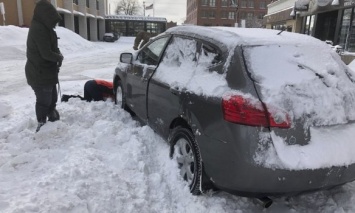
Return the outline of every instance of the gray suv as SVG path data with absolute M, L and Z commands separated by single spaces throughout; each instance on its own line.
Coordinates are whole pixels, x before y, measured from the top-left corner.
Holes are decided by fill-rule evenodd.
M 135 52 L 122 53 L 113 78 L 117 103 L 129 111 L 163 137 L 171 146 L 170 156 L 179 164 L 181 177 L 189 184 L 192 193 L 197 194 L 211 188 L 217 188 L 234 194 L 257 197 L 290 194 L 329 188 L 355 180 L 355 148 L 353 139 L 355 135 L 355 93 L 354 74 L 326 44 L 312 37 L 294 33 L 263 29 L 248 29 L 220 27 L 179 26 L 170 29 L 154 38 L 141 49 Z

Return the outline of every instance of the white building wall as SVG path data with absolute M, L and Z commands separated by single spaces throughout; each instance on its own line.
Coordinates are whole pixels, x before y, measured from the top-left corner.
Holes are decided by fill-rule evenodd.
M 64 16 L 65 27 L 68 29 L 69 29 L 74 32 L 75 32 L 74 20 L 73 7 L 73 1 L 71 0 L 63 0 L 63 2 L 64 8 L 62 8 L 68 10 L 72 13 L 71 14 L 65 13 Z
M 90 17 L 90 40 L 93 41 L 98 41 L 98 35 L 97 19 L 96 17 L 98 12 L 97 11 L 96 0 L 89 0 L 89 14 L 94 16 L 95 17 Z
M 106 26 L 104 17 L 109 13 L 107 13 L 108 9 L 108 4 L 107 0 L 99 0 L 99 7 L 98 14 L 97 14 L 99 17 L 97 21 L 99 22 L 99 36 L 98 40 L 102 40 L 105 32 L 106 32 Z
M 279 0 L 277 1 L 272 3 L 267 6 L 268 8 L 267 15 L 274 14 L 278 12 L 282 11 L 286 9 L 288 9 L 294 6 L 295 2 L 295 0 Z
M 86 16 L 84 16 L 80 15 L 79 20 L 79 35 L 86 39 L 88 39 L 87 24 L 87 20 Z M 86 13 L 86 0 L 79 0 L 78 3 L 79 12 L 85 15 Z
M 104 17 L 106 16 L 107 6 L 107 0 L 98 0 L 99 10 L 97 10 L 96 4 L 96 0 L 89 0 L 89 7 L 86 6 L 86 0 L 78 0 L 78 8 L 76 12 L 74 9 L 73 0 L 63 0 L 63 9 L 70 11 L 72 13 L 63 13 L 64 17 L 65 27 L 75 32 L 75 24 L 74 17 L 77 16 L 79 20 L 79 34 L 82 38 L 88 39 L 88 27 L 87 23 L 89 22 L 90 28 L 90 40 L 95 41 L 102 40 L 103 36 L 105 32 L 105 21 Z M 50 0 L 53 5 L 57 6 L 57 0 Z M 17 0 L 20 1 L 22 0 Z

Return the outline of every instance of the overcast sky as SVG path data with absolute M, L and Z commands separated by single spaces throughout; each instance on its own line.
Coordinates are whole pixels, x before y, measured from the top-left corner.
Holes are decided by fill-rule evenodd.
M 153 15 L 153 10 L 146 10 L 144 15 L 149 16 L 162 17 L 166 18 L 168 22 L 172 21 L 181 24 L 185 21 L 186 17 L 186 0 L 138 0 L 139 3 L 141 7 L 140 15 L 143 15 L 143 1 L 145 1 L 145 5 L 148 6 L 152 4 L 154 1 L 154 13 Z M 120 0 L 109 0 L 110 8 L 111 12 L 113 12 L 117 4 Z

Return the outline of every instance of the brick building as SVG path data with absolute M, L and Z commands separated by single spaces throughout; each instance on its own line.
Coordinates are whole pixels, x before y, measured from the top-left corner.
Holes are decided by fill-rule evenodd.
M 267 6 L 272 0 L 187 0 L 187 12 L 185 24 L 190 24 L 204 26 L 230 26 L 253 27 L 260 27 L 265 26 L 263 19 L 264 16 L 267 12 Z

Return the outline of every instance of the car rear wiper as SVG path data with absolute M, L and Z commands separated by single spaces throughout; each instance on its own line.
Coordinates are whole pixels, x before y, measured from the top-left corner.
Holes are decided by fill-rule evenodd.
M 298 67 L 301 69 L 306 69 L 312 72 L 322 81 L 325 86 L 330 87 L 330 85 L 328 85 L 325 81 L 325 77 L 312 69 L 310 67 L 299 64 L 298 63 Z
M 276 34 L 279 35 L 286 30 L 286 27 L 283 27 L 279 33 Z

